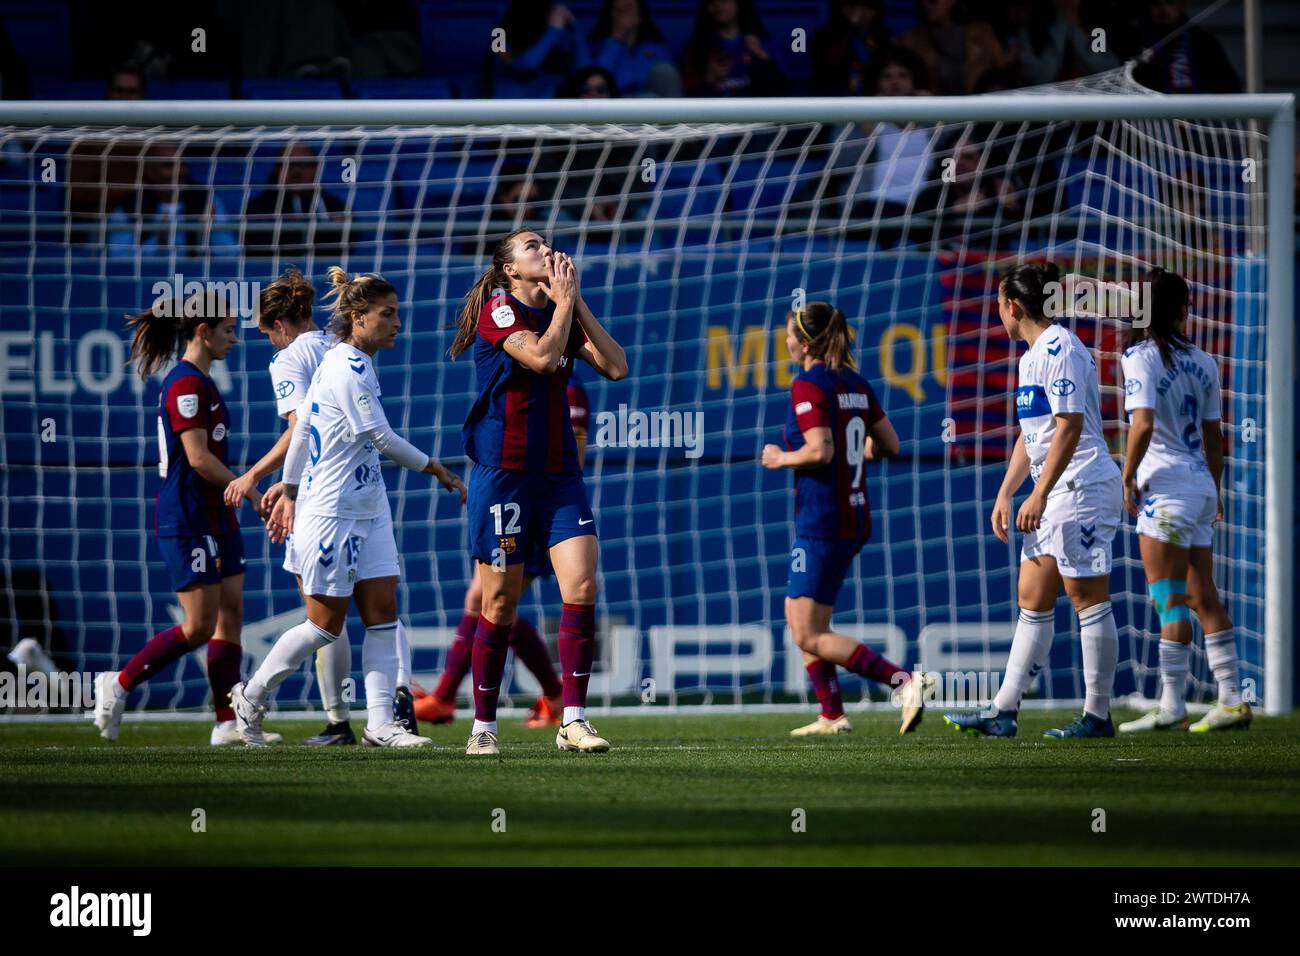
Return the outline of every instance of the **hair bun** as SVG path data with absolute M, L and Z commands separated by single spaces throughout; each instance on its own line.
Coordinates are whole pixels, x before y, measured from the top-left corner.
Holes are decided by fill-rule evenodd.
M 327 271 L 327 278 L 332 286 L 338 288 L 347 286 L 349 282 L 346 271 L 342 268 L 338 266 L 330 266 Z
M 1049 282 L 1059 282 L 1060 278 L 1060 271 L 1055 263 L 1049 261 L 1042 266 L 1043 282 L 1045 284 Z

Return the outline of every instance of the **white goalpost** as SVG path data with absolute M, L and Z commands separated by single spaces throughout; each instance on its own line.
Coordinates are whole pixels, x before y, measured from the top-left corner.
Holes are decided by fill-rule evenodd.
M 904 441 L 903 455 L 868 469 L 875 530 L 838 602 L 836 625 L 905 664 L 960 675 L 1000 672 L 1012 634 L 1017 551 L 994 540 L 987 523 L 1014 434 L 1015 350 L 996 321 L 997 276 L 1015 262 L 1054 259 L 1063 271 L 1115 288 L 1156 264 L 1185 275 L 1194 293 L 1188 334 L 1220 362 L 1225 399 L 1225 517 L 1215 537 L 1215 575 L 1235 624 L 1245 686 L 1271 715 L 1293 709 L 1295 472 L 1294 101 L 1290 95 L 1161 96 L 1142 89 L 1121 69 L 1070 84 L 976 97 L 489 101 L 0 102 L 0 526 L 0 565 L 11 633 L 36 639 L 63 670 L 98 671 L 118 666 L 176 614 L 152 531 L 157 385 L 127 369 L 124 314 L 149 307 L 161 282 L 266 283 L 293 265 L 319 284 L 328 265 L 382 273 L 399 288 L 404 329 L 397 348 L 378 357 L 385 407 L 397 430 L 442 460 L 463 459 L 459 431 L 474 390 L 472 363 L 447 358 L 457 306 L 498 238 L 520 225 L 537 229 L 578 260 L 585 299 L 627 349 L 632 375 L 618 384 L 585 375 L 592 415 L 585 472 L 601 535 L 598 665 L 592 703 L 639 712 L 692 707 L 773 707 L 807 702 L 803 668 L 781 619 L 793 506 L 788 480 L 757 466 L 762 444 L 781 440 L 791 369 L 783 350 L 785 313 L 796 299 L 833 301 L 854 322 L 859 361 Z M 455 628 L 469 572 L 464 515 L 423 482 L 391 469 L 386 475 L 404 561 L 400 600 L 422 682 L 434 679 Z M 233 470 L 240 473 L 270 447 L 280 429 L 266 368 L 272 352 L 250 319 L 217 380 L 234 414 Z M 1121 637 L 1120 692 L 1140 699 L 1155 695 L 1158 629 L 1129 520 L 1115 540 L 1114 600 Z M 248 560 L 244 646 L 255 662 L 300 612 L 293 581 L 246 508 L 242 514 Z M 1108 440 L 1119 455 L 1124 433 L 1119 353 L 1125 319 L 1082 313 L 1069 320 L 1099 361 Z M 1053 706 L 1082 699 L 1084 687 L 1073 618 L 1061 602 L 1053 656 L 1033 694 Z M 195 654 L 130 705 L 155 712 L 204 708 L 207 681 Z M 297 146 L 310 150 L 316 178 L 304 206 L 285 203 L 280 166 Z M 519 607 L 546 633 L 559 615 L 555 586 L 543 583 Z M 286 683 L 279 707 L 318 707 L 311 674 Z M 537 684 L 513 664 L 502 703 L 528 704 Z M 1193 659 L 1192 697 L 1209 699 L 1213 678 L 1200 650 Z M 868 704 L 874 691 L 846 678 L 846 694 Z M 631 434 L 638 413 L 664 433 Z M 700 415 L 698 448 L 681 427 Z M 163 209 L 132 199 L 153 190 Z

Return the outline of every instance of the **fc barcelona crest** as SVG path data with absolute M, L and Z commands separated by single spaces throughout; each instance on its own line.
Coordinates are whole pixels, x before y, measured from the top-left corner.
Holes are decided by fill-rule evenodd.
M 515 537 L 512 536 L 508 537 L 500 537 L 500 549 L 505 554 L 512 554 L 516 549 L 516 542 Z

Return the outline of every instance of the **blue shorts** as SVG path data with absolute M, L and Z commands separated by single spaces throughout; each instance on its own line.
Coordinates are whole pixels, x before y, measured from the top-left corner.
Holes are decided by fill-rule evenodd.
M 791 555 L 791 566 L 787 589 L 787 598 L 811 597 L 817 603 L 833 607 L 852 562 L 865 544 L 866 539 L 821 539 L 796 536 Z
M 582 476 L 578 473 L 557 475 L 507 470 L 475 463 L 471 472 L 467 500 L 471 555 L 480 562 L 501 565 L 524 564 L 528 573 L 538 575 L 551 574 L 548 552 L 552 546 L 573 537 L 596 534 L 594 518 L 588 503 Z
M 158 537 L 159 546 L 170 575 L 174 591 L 179 592 L 194 586 L 217 584 L 224 578 L 245 573 L 245 555 L 241 535 L 238 531 L 219 536 L 205 535 Z

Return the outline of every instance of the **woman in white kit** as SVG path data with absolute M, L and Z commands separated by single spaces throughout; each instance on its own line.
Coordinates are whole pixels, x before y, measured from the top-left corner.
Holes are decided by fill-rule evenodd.
M 327 271 L 335 303 L 328 331 L 340 341 L 322 359 L 297 417 L 284 468 L 284 492 L 271 513 L 267 529 L 276 542 L 292 532 L 309 619 L 282 634 L 248 684 L 237 684 L 230 694 L 242 738 L 252 747 L 263 744 L 262 721 L 271 692 L 317 650 L 339 638 L 354 595 L 365 630 L 362 652 L 368 721 L 362 742 L 371 746 L 404 747 L 431 744 L 394 719 L 394 695 L 399 665 L 396 587 L 399 574 L 398 555 L 379 455 L 384 455 L 402 466 L 435 476 L 443 487 L 459 493 L 463 505 L 466 491 L 461 479 L 393 432 L 382 409 L 373 356 L 382 348 L 393 348 L 400 325 L 396 289 L 379 275 L 360 275 L 349 280 L 343 269 L 334 266 Z M 302 513 L 295 516 L 295 503 L 308 457 Z
M 1013 497 L 1027 476 L 1034 478 L 1034 489 L 1015 515 L 1015 528 L 1024 534 L 1018 584 L 1019 616 L 1003 681 L 994 700 L 993 713 L 948 713 L 944 720 L 956 729 L 988 736 L 1010 737 L 1016 735 L 1021 697 L 1047 662 L 1053 635 L 1054 607 L 1063 585 L 1080 620 L 1085 691 L 1084 713 L 1067 727 L 1045 731 L 1048 738 L 1113 737 L 1109 708 L 1118 653 L 1118 638 L 1110 601 L 1111 544 L 1121 518 L 1122 494 L 1119 470 L 1109 455 L 1101 425 L 1099 379 L 1095 361 L 1075 334 L 1045 315 L 1045 303 L 1060 275 L 1054 265 L 1020 265 L 1002 278 L 998 293 L 999 316 L 1010 339 L 1030 345 L 1020 359 L 1016 401 L 1022 441 L 1017 441 L 990 520 L 997 538 L 1009 542 Z
M 1126 508 L 1137 520 L 1140 549 L 1150 593 L 1161 624 L 1159 655 L 1161 690 L 1158 708 L 1118 728 L 1125 733 L 1167 730 L 1201 732 L 1250 726 L 1253 713 L 1240 694 L 1233 624 L 1222 605 L 1212 576 L 1214 524 L 1222 517 L 1221 476 L 1224 461 L 1218 363 L 1188 339 L 1186 329 L 1190 296 L 1186 281 L 1179 275 L 1155 267 L 1145 277 L 1151 288 L 1151 313 L 1147 327 L 1132 326 L 1121 361 L 1130 426 L 1123 477 Z M 1218 702 L 1203 718 L 1189 727 L 1185 699 L 1192 635 L 1190 613 L 1194 611 L 1203 627 L 1208 661 L 1218 686 Z

